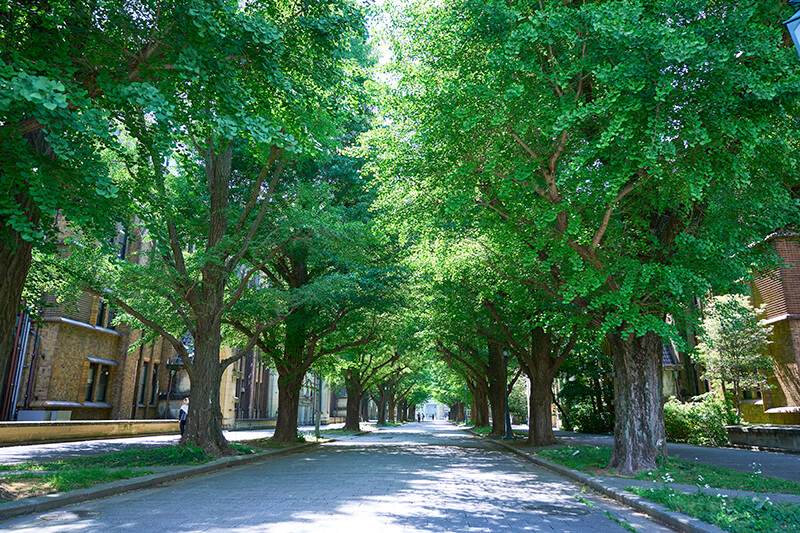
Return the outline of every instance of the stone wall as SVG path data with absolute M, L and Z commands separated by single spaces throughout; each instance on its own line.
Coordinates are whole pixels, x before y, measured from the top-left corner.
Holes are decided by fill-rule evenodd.
M 155 435 L 178 434 L 179 430 L 177 421 L 148 420 L 134 421 L 105 420 L 104 421 L 26 422 L 0 422 L 0 446 L 6 446 L 53 442 L 64 442 L 82 440 L 117 438 Z

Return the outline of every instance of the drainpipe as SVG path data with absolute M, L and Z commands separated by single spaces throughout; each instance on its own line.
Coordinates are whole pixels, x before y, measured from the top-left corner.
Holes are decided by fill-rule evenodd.
M 35 342 L 33 352 L 29 369 L 29 373 L 27 381 L 23 407 L 27 411 L 30 406 L 32 396 L 33 384 L 35 380 L 35 375 L 38 365 L 39 355 L 38 351 L 40 343 L 40 337 L 38 333 L 39 326 L 37 323 L 37 332 L 30 331 L 35 337 Z

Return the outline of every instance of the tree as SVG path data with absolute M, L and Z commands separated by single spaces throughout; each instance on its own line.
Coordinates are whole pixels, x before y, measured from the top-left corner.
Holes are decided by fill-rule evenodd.
M 70 1 L 49 0 L 41 2 L 10 1 L 0 8 L 0 169 L 0 240 L 0 376 L 1 390 L 6 386 L 13 340 L 13 325 L 21 306 L 21 295 L 31 264 L 33 252 L 52 253 L 55 247 L 56 213 L 60 213 L 87 232 L 102 233 L 101 221 L 109 215 L 112 205 L 125 202 L 110 179 L 106 163 L 99 155 L 99 140 L 111 138 L 112 132 L 104 112 L 95 99 L 101 91 L 96 82 L 96 72 L 100 64 L 114 75 L 123 78 L 133 74 L 144 58 L 139 50 L 128 52 L 123 63 L 109 59 L 119 59 L 125 49 L 114 36 L 106 35 L 102 26 L 92 15 L 92 6 L 101 9 L 109 3 L 101 0 L 76 5 Z M 112 15 L 113 23 L 132 22 L 129 15 L 117 12 Z
M 726 295 L 713 297 L 707 310 L 702 325 L 703 332 L 702 341 L 697 347 L 697 361 L 704 367 L 704 378 L 721 382 L 723 389 L 726 382 L 732 383 L 737 404 L 737 414 L 741 416 L 740 394 L 742 389 L 758 387 L 764 384 L 767 373 L 773 370 L 773 359 L 762 352 L 770 343 L 769 337 L 773 329 L 757 317 L 763 311 L 763 307 L 754 311 L 750 306 L 748 295 Z
M 289 163 L 334 139 L 349 84 L 349 44 L 363 38 L 363 16 L 351 2 L 335 0 L 310 3 L 254 1 L 241 6 L 231 1 L 196 2 L 189 0 L 167 5 L 145 5 L 137 14 L 139 26 L 148 28 L 141 44 L 151 52 L 148 62 L 128 84 L 99 76 L 122 142 L 107 145 L 117 159 L 121 184 L 137 201 L 135 225 L 148 237 L 138 260 L 115 264 L 90 281 L 135 321 L 162 336 L 176 349 L 190 377 L 192 399 L 184 442 L 198 445 L 216 456 L 230 451 L 222 434 L 219 389 L 223 370 L 255 345 L 259 335 L 289 312 L 273 304 L 270 320 L 261 323 L 230 358 L 220 359 L 223 319 L 240 300 L 256 271 L 303 237 L 282 226 L 276 200 L 279 184 Z M 187 331 L 194 344 L 191 355 L 183 340 Z
M 381 162 L 387 203 L 401 196 L 414 200 L 398 204 L 395 217 L 417 223 L 420 213 L 440 210 L 489 230 L 515 234 L 523 261 L 516 261 L 515 277 L 545 298 L 580 310 L 607 340 L 614 358 L 617 413 L 612 466 L 625 474 L 652 467 L 665 450 L 661 389 L 661 339 L 677 336 L 664 317 L 687 315 L 692 297 L 714 288 L 729 289 L 756 265 L 774 260 L 750 246 L 777 228 L 794 225 L 798 211 L 785 182 L 798 162 L 788 144 L 796 125 L 783 110 L 797 102 L 795 57 L 785 48 L 766 8 L 756 2 L 709 5 L 705 2 L 467 2 L 418 3 L 393 12 L 394 69 L 400 88 L 390 110 L 394 131 L 382 136 L 395 161 Z
M 360 431 L 360 410 L 362 401 L 366 392 L 385 380 L 388 375 L 393 372 L 399 356 L 393 347 L 385 345 L 373 345 L 345 350 L 339 362 L 340 369 L 338 372 L 343 379 L 347 394 L 347 409 L 344 429 L 352 431 Z

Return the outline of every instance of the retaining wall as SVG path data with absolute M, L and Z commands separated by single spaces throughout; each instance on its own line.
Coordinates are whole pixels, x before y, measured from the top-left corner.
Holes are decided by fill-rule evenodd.
M 179 423 L 175 420 L 118 420 L 88 421 L 75 421 L 0 422 L 0 446 L 10 446 L 28 444 L 129 437 L 169 434 L 179 433 Z
M 795 453 L 800 453 L 800 426 L 773 426 L 761 425 L 759 426 L 726 426 L 730 442 L 735 446 L 750 448 L 755 447 L 765 449 Z

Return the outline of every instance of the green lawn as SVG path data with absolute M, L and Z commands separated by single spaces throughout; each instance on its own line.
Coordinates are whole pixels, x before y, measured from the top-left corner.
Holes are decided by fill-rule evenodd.
M 669 483 L 696 485 L 702 487 L 777 493 L 800 494 L 800 483 L 764 476 L 757 473 L 745 473 L 735 470 L 669 458 L 659 462 L 659 468 L 637 475 L 636 479 Z M 537 456 L 589 474 L 617 476 L 613 469 L 608 469 L 612 449 L 608 447 L 578 446 L 563 446 L 544 449 L 536 452 Z
M 707 523 L 711 523 L 733 533 L 768 532 L 800 532 L 800 506 L 792 504 L 773 504 L 767 497 L 747 498 L 727 498 L 722 496 L 700 492 L 689 494 L 680 493 L 667 488 L 659 489 L 628 488 L 628 490 L 648 499 L 661 503 L 672 510 L 693 516 Z
M 0 472 L 7 472 L 6 476 L 0 477 L 0 501 L 6 501 L 56 492 L 63 492 L 109 482 L 146 475 L 153 473 L 149 468 L 163 466 L 197 465 L 211 461 L 215 458 L 205 454 L 200 448 L 194 447 L 162 446 L 164 447 L 116 452 L 90 457 L 84 457 L 48 462 L 30 462 L 0 466 Z M 254 453 L 253 448 L 232 443 L 232 447 L 242 454 Z

